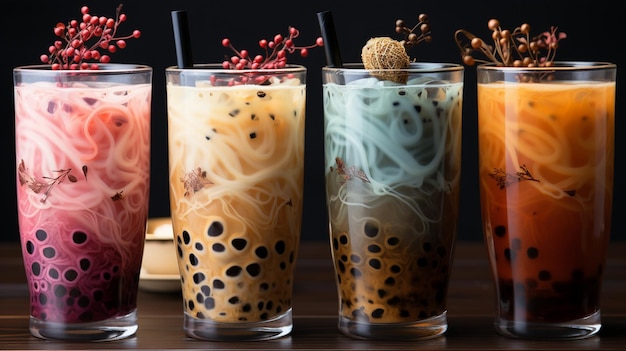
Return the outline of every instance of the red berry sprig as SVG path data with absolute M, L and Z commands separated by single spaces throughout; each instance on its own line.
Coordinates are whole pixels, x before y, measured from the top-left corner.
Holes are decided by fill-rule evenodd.
M 40 58 L 41 62 L 51 65 L 52 70 L 74 70 L 99 69 L 99 63 L 109 63 L 111 59 L 110 55 L 121 49 L 126 48 L 126 39 L 139 38 L 142 32 L 135 30 L 128 36 L 116 36 L 119 25 L 127 20 L 126 14 L 121 12 L 122 5 L 118 5 L 115 18 L 91 15 L 87 6 L 81 7 L 82 20 L 73 19 L 66 24 L 58 23 L 54 29 L 54 34 L 59 38 L 48 48 L 49 54 L 42 54 Z
M 237 50 L 232 44 L 229 38 L 222 39 L 222 46 L 229 48 L 235 53 L 235 55 L 223 61 L 223 68 L 240 70 L 247 69 L 269 69 L 282 68 L 287 65 L 287 54 L 299 51 L 300 56 L 304 57 L 308 57 L 308 50 L 315 47 L 324 45 L 322 37 L 318 37 L 315 44 L 307 46 L 296 46 L 294 41 L 299 35 L 299 31 L 294 27 L 289 27 L 289 33 L 286 39 L 282 34 L 276 34 L 272 40 L 263 39 L 258 42 L 261 49 L 265 50 L 265 55 L 256 55 L 253 58 L 247 50 Z

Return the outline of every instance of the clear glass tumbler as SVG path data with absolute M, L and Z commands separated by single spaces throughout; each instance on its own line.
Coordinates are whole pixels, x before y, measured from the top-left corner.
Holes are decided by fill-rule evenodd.
M 510 337 L 553 339 L 580 339 L 596 334 L 601 327 L 600 310 L 600 291 L 610 234 L 614 171 L 614 142 L 616 65 L 602 62 L 558 62 L 552 67 L 518 68 L 487 65 L 477 67 L 479 150 L 479 174 L 484 235 L 494 279 L 496 296 L 495 330 Z
M 325 136 L 326 189 L 332 256 L 336 272 L 339 298 L 338 328 L 343 334 L 360 339 L 427 339 L 443 335 L 447 329 L 447 292 L 458 222 L 461 166 L 463 67 L 455 64 L 439 63 L 412 63 L 408 69 L 366 70 L 359 64 L 347 64 L 340 68 L 323 67 L 322 71 Z
M 150 139 L 151 125 L 152 67 L 118 64 L 106 64 L 95 70 L 51 70 L 49 65 L 16 67 L 14 72 L 17 204 L 22 251 L 30 295 L 30 331 L 34 336 L 46 339 L 85 341 L 101 341 L 121 339 L 134 334 L 137 330 L 136 301 L 147 217 L 150 182 Z
M 171 213 L 181 275 L 184 306 L 184 328 L 187 336 L 208 340 L 265 340 L 281 337 L 292 332 L 292 292 L 295 266 L 301 231 L 303 197 L 306 83 L 306 67 L 291 65 L 281 69 L 243 70 L 223 69 L 221 64 L 206 64 L 184 69 L 171 67 L 166 70 L 167 84 L 169 170 Z

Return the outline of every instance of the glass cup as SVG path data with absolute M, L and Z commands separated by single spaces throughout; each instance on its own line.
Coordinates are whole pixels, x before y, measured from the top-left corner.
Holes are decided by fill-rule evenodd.
M 83 341 L 101 341 L 121 339 L 132 335 L 137 331 L 136 301 L 147 217 L 150 180 L 151 87 L 152 67 L 138 65 L 108 64 L 97 70 L 51 70 L 49 65 L 16 67 L 14 73 L 17 196 L 19 227 L 22 251 L 30 295 L 30 332 L 38 338 Z
M 184 330 L 189 337 L 207 340 L 264 340 L 278 338 L 292 331 L 292 300 L 293 276 L 301 232 L 303 198 L 306 84 L 306 67 L 291 65 L 281 69 L 241 70 L 223 69 L 221 64 L 207 64 L 185 69 L 166 68 L 167 87 L 169 168 L 171 213 L 182 282 L 182 296 L 184 303 Z
M 580 339 L 596 334 L 601 327 L 600 310 L 600 291 L 610 233 L 614 166 L 614 137 L 616 64 L 596 62 L 557 62 L 553 68 L 517 68 L 486 65 L 477 67 L 480 190 L 484 233 L 494 278 L 496 297 L 495 330 L 510 337 L 557 339 Z
M 361 64 L 348 64 L 341 68 L 324 67 L 322 71 L 325 136 L 326 188 L 332 255 L 336 273 L 339 299 L 339 332 L 360 339 L 427 339 L 443 335 L 447 329 L 447 292 L 458 220 L 461 158 L 462 94 L 464 69 L 461 65 L 442 63 L 412 63 L 408 69 L 367 71 Z

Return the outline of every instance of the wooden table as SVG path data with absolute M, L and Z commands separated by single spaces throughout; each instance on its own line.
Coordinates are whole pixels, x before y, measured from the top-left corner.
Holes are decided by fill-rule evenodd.
M 101 343 L 71 343 L 40 340 L 31 336 L 28 330 L 28 296 L 18 243 L 4 243 L 0 245 L 0 350 L 88 350 L 92 349 L 177 350 L 270 350 L 283 349 L 312 350 L 524 350 L 626 350 L 626 242 L 611 243 L 602 296 L 603 328 L 598 335 L 588 339 L 564 342 L 516 340 L 497 335 L 492 328 L 493 292 L 484 249 L 481 243 L 461 242 L 457 245 L 449 294 L 449 329 L 443 337 L 424 341 L 364 341 L 348 338 L 337 331 L 337 296 L 329 249 L 326 242 L 303 242 L 297 265 L 293 302 L 294 316 L 294 329 L 291 335 L 277 340 L 257 342 L 211 342 L 196 340 L 186 337 L 182 328 L 182 300 L 179 293 L 160 293 L 141 291 L 138 303 L 139 329 L 136 335 L 125 340 Z

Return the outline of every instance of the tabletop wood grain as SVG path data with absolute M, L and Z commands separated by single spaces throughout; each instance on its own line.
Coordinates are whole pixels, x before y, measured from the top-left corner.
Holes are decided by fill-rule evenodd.
M 565 341 L 518 340 L 497 335 L 493 329 L 493 291 L 485 252 L 481 242 L 461 242 L 457 244 L 450 284 L 448 309 L 449 327 L 445 335 L 436 339 L 421 341 L 365 341 L 348 338 L 337 331 L 337 318 L 338 302 L 329 248 L 326 242 L 303 242 L 296 267 L 293 303 L 294 329 L 291 335 L 277 340 L 250 342 L 212 342 L 196 340 L 186 337 L 182 328 L 182 300 L 179 292 L 159 293 L 142 290 L 139 295 L 138 306 L 139 329 L 136 335 L 121 341 L 98 343 L 73 343 L 41 340 L 31 336 L 28 330 L 28 294 L 18 243 L 1 243 L 0 248 L 0 350 L 119 350 L 123 349 L 142 350 L 269 350 L 285 349 L 308 350 L 597 350 L 626 350 L 626 253 L 626 242 L 611 243 L 601 300 L 603 326 L 598 336 L 583 340 Z

